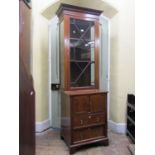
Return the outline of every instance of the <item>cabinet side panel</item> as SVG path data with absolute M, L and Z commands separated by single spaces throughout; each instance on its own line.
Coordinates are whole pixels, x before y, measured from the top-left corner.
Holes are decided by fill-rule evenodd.
M 61 135 L 64 139 L 66 141 L 67 145 L 70 145 L 71 141 L 71 123 L 70 108 L 70 97 L 63 92 L 61 92 Z
M 95 64 L 96 62 L 95 67 L 95 82 L 97 90 L 99 87 L 99 62 L 100 64 L 99 59 L 100 54 L 99 56 L 100 51 L 99 46 L 100 46 L 99 43 L 99 23 L 98 19 L 95 23 Z
M 61 89 L 64 89 L 64 22 L 63 20 L 60 24 L 60 49 L 59 47 L 60 51 L 60 78 L 61 76 L 60 80 L 61 84 Z

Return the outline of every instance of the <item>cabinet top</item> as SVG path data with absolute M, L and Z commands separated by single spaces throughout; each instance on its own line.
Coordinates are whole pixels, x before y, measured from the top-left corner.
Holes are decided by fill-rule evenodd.
M 92 89 L 94 90 L 83 90 L 69 91 L 64 91 L 64 93 L 71 96 L 78 95 L 92 94 L 105 94 L 109 93 L 106 91 L 102 91 L 97 89 Z
M 67 4 L 60 3 L 62 4 L 60 6 L 56 13 L 59 17 L 64 11 L 77 12 L 82 13 L 89 14 L 97 16 L 98 16 L 104 11 L 98 10 L 97 10 L 89 8 L 81 7 Z

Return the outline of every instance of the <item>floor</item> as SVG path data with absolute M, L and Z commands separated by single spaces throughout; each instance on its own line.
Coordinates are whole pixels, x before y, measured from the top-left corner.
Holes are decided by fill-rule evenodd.
M 128 146 L 130 143 L 127 137 L 124 135 L 114 133 L 111 131 L 108 132 L 109 140 L 109 146 L 99 146 L 87 147 L 83 149 L 77 151 L 74 155 L 131 155 L 131 154 L 128 149 Z M 36 155 L 69 155 L 69 152 L 67 147 L 63 140 L 60 139 L 59 132 L 58 130 L 49 130 L 42 134 L 37 134 L 36 137 Z

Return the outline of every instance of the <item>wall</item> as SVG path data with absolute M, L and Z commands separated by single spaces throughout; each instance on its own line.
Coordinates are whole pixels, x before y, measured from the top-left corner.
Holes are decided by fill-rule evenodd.
M 134 93 L 135 90 L 134 85 L 134 80 L 135 82 L 134 75 L 135 77 L 134 68 L 134 0 L 118 1 L 118 3 L 114 5 L 117 6 L 118 12 L 111 20 L 111 55 L 110 60 L 111 58 L 110 81 L 110 86 L 111 84 L 110 91 L 110 119 L 115 122 L 118 123 L 124 123 L 126 120 L 126 101 L 127 93 Z
M 32 69 L 34 81 L 34 86 L 36 93 L 36 122 L 41 122 L 47 120 L 49 117 L 48 108 L 49 110 L 48 91 L 48 20 L 41 15 L 40 12 L 41 4 L 39 0 L 33 0 L 32 6 L 33 8 L 32 12 L 33 22 L 33 39 L 32 47 L 33 53 L 32 57 L 33 57 L 32 65 Z

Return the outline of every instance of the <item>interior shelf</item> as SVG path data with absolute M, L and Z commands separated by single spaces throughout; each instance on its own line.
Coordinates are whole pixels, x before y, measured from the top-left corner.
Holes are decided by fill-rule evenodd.
M 91 63 L 95 63 L 95 61 L 85 60 L 77 60 L 71 59 L 70 62 L 77 62 L 81 63 L 79 62 L 84 63 L 82 62 L 86 63 L 90 62 Z

